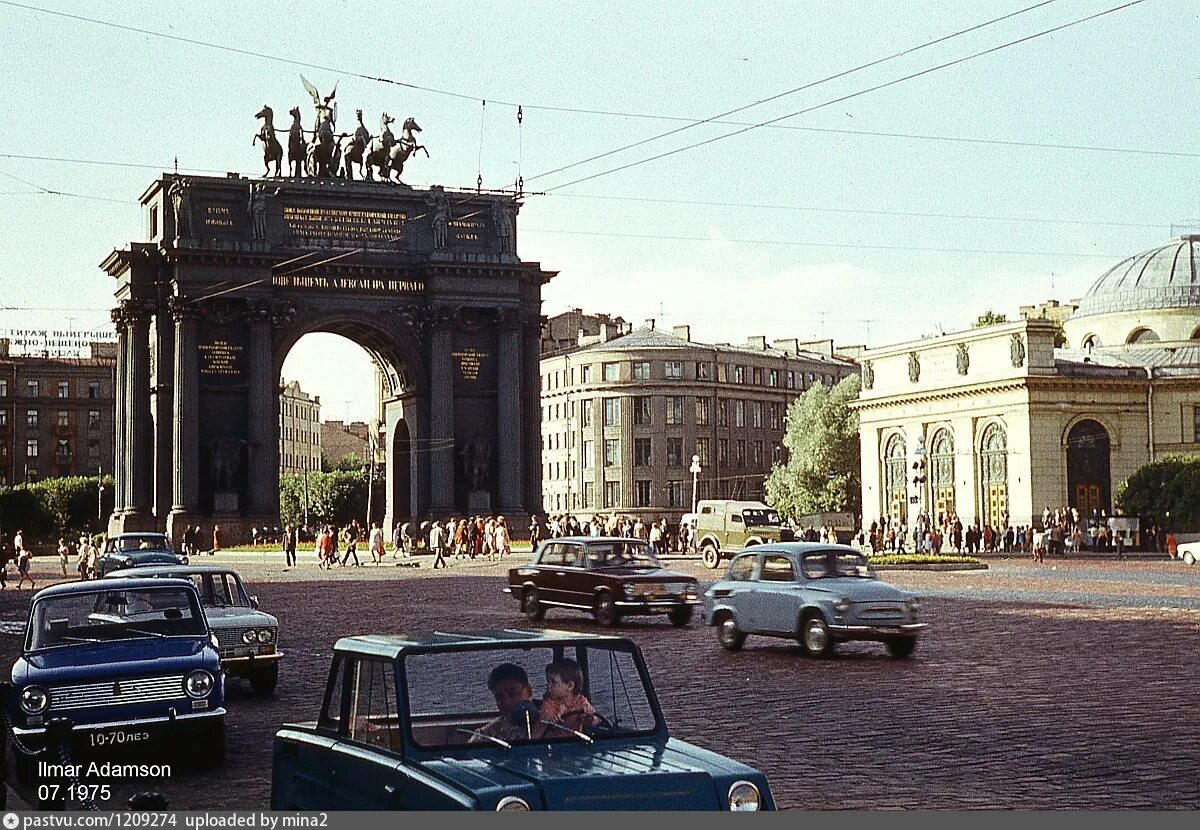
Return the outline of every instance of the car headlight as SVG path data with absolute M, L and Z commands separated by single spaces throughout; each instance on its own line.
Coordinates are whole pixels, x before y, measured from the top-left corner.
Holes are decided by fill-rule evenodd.
M 275 632 L 271 629 L 263 629 L 258 631 L 257 638 L 260 643 L 271 643 L 275 638 Z
M 906 603 L 908 608 L 914 613 L 920 610 L 921 604 L 919 598 L 915 597 L 910 597 Z
M 749 781 L 741 780 L 731 785 L 728 794 L 729 811 L 761 811 L 761 795 L 757 787 Z
M 134 563 L 133 557 L 126 557 L 120 561 L 123 567 L 132 567 Z
M 506 796 L 499 801 L 496 807 L 496 811 L 530 811 L 530 806 L 524 799 L 514 796 Z
M 49 694 L 45 688 L 34 685 L 26 687 L 21 694 L 20 704 L 23 711 L 28 714 L 35 715 L 43 712 L 48 708 L 49 702 Z
M 189 564 L 189 557 L 186 555 L 178 555 L 179 564 L 184 565 Z
M 634 596 L 636 591 L 636 585 L 631 583 L 629 584 L 625 584 L 623 588 L 625 595 L 630 598 Z
M 845 598 L 840 598 L 833 603 L 833 609 L 839 613 L 844 613 L 851 608 L 851 602 Z
M 257 640 L 257 634 L 255 630 L 251 629 L 248 629 L 243 632 L 242 638 L 244 643 L 249 644 L 255 643 Z
M 190 697 L 197 698 L 205 697 L 212 691 L 215 682 L 212 674 L 204 670 L 194 670 L 186 676 L 184 684 L 185 690 Z

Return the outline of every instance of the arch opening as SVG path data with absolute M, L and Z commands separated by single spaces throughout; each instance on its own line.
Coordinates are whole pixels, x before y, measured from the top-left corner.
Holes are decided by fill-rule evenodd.
M 1144 327 L 1140 327 L 1131 332 L 1126 341 L 1127 344 L 1145 344 L 1159 342 L 1160 338 L 1158 334 L 1151 329 Z
M 885 511 L 893 525 L 899 526 L 906 523 L 907 513 L 907 456 L 906 443 L 903 436 L 897 433 L 890 436 L 887 440 L 884 453 L 884 485 Z
M 930 462 L 929 481 L 931 502 L 934 506 L 934 514 L 939 521 L 944 517 L 956 513 L 954 478 L 955 473 L 954 456 L 954 434 L 947 428 L 940 428 L 934 435 L 930 445 Z
M 1111 513 L 1111 475 L 1110 471 L 1111 441 L 1107 430 L 1097 420 L 1085 419 L 1075 424 L 1068 433 L 1066 441 L 1068 501 L 1071 506 L 1079 511 L 1080 517 L 1091 517 Z
M 1007 436 L 1005 428 L 997 423 L 992 423 L 985 428 L 980 441 L 980 476 L 981 480 L 980 495 L 980 511 L 984 524 L 999 529 L 1007 525 L 1008 509 L 1008 497 Z

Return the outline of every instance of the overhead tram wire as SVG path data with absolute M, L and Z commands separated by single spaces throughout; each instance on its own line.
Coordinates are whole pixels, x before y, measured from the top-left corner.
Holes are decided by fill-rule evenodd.
M 62 191 L 45 187 L 0 169 L 0 174 L 27 186 L 33 188 L 39 193 L 44 194 L 70 197 L 123 204 L 131 204 L 131 200 L 123 200 L 106 197 Z
M 820 109 L 893 86 L 997 52 L 1141 4 L 1147 0 L 1129 0 L 1129 2 L 1028 35 L 876 85 L 844 95 L 765 121 L 737 130 L 670 150 L 645 158 L 585 176 L 544 189 L 549 193 L 587 181 L 636 167 L 690 150 L 705 146 Z
M 1057 0 L 1041 0 L 1034 4 L 1013 12 L 993 18 L 982 23 L 951 33 L 903 50 L 809 82 L 780 93 L 723 112 L 705 119 L 687 124 L 560 167 L 531 176 L 529 182 L 579 166 L 680 133 L 693 128 L 812 88 L 830 82 L 953 39 L 966 34 L 1051 4 Z

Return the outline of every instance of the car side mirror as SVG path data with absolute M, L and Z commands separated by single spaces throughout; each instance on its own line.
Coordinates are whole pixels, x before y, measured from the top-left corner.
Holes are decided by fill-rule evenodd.
M 259 601 L 257 596 L 253 594 L 249 599 L 251 607 L 256 610 L 259 608 Z

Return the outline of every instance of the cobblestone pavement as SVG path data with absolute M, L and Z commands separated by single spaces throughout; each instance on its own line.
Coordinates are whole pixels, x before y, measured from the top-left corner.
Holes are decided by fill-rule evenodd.
M 887 572 L 886 579 L 922 594 L 931 630 L 912 660 L 893 660 L 876 644 L 850 644 L 829 661 L 807 660 L 792 644 L 752 637 L 740 654 L 722 652 L 708 628 L 676 630 L 664 621 L 631 621 L 619 630 L 643 648 L 673 735 L 757 766 L 767 774 L 781 808 L 1200 808 L 1200 707 L 1196 706 L 1197 643 L 1200 631 L 1200 568 L 1165 561 L 1028 563 L 1001 559 L 988 572 Z M 526 624 L 499 589 L 505 563 L 454 562 L 448 571 L 386 566 L 321 572 L 309 562 L 289 571 L 258 554 L 226 554 L 212 561 L 236 561 L 265 609 L 280 616 L 286 656 L 279 688 L 272 698 L 257 700 L 240 680 L 228 686 L 228 759 L 222 771 L 177 771 L 172 780 L 117 783 L 112 804 L 119 807 L 133 791 L 161 787 L 175 808 L 263 808 L 269 804 L 271 737 L 282 722 L 315 718 L 335 637 L 372 631 L 482 629 Z M 0 592 L 0 622 L 22 619 L 32 592 Z M 595 631 L 584 616 L 554 610 L 544 624 L 569 630 Z M 0 660 L 12 660 L 20 643 L 0 626 Z M 680 567 L 711 581 L 713 574 L 690 562 Z

